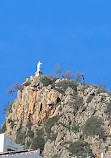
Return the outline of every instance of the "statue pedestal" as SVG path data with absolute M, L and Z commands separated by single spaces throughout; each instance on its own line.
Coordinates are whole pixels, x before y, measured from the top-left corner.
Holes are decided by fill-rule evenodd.
M 35 76 L 38 77 L 39 77 L 43 74 L 42 73 L 41 71 L 37 72 L 39 71 L 35 72 Z

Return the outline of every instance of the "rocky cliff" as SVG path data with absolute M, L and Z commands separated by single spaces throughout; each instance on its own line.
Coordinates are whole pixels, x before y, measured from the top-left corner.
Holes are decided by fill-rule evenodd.
M 111 105 L 111 94 L 107 93 L 104 91 L 94 86 L 88 85 L 89 86 L 84 86 L 80 83 L 75 82 L 64 79 L 54 79 L 52 80 L 45 76 L 43 77 L 32 77 L 23 83 L 24 87 L 18 91 L 18 96 L 16 100 L 10 105 L 9 111 L 6 117 L 6 121 L 3 126 L 6 126 L 6 132 L 9 137 L 26 148 L 31 149 L 35 149 L 40 148 L 42 154 L 48 158 L 72 158 L 75 156 L 85 156 L 85 154 L 90 154 L 93 158 L 95 155 L 99 157 L 100 153 L 104 151 L 110 151 L 111 141 L 111 125 L 110 121 Z

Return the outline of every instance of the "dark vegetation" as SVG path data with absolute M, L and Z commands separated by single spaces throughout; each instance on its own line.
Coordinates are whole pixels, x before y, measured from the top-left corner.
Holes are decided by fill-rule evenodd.
M 59 116 L 57 115 L 53 117 L 48 119 L 45 123 L 44 125 L 45 129 L 45 130 L 47 133 L 51 133 L 51 129 L 54 124 L 59 120 Z
M 109 122 L 110 125 L 111 123 L 111 100 L 108 104 L 107 102 L 107 107 L 105 112 L 108 116 Z
M 39 148 L 40 148 L 41 153 L 43 151 L 45 142 L 49 139 L 53 141 L 56 139 L 57 135 L 57 133 L 53 133 L 51 130 L 52 126 L 54 126 L 54 124 L 58 121 L 59 117 L 60 116 L 55 116 L 51 118 L 45 122 L 44 127 L 45 128 L 37 129 L 37 132 L 34 133 L 33 129 L 32 131 L 32 124 L 31 122 L 27 122 L 26 127 L 27 127 L 26 131 L 19 130 L 17 133 L 16 138 L 16 143 L 23 145 L 25 145 L 23 146 L 27 149 L 28 148 L 35 150 Z M 25 142 L 25 138 L 29 137 L 27 138 L 30 138 L 26 141 L 28 142 Z
M 14 125 L 15 126 L 16 125 L 14 120 L 11 120 L 10 125 L 13 130 Z
M 77 91 L 77 83 L 73 81 L 67 80 L 63 80 L 56 83 L 54 82 L 58 79 L 57 78 L 51 79 L 50 78 L 46 76 L 42 76 L 40 79 L 40 80 L 43 84 L 43 86 L 45 86 L 52 85 L 50 86 L 61 93 L 65 93 L 66 89 L 69 87 L 71 87 L 76 93 Z
M 74 91 L 76 94 L 77 90 L 77 83 L 73 81 L 65 80 L 63 80 L 61 81 L 57 83 L 56 82 L 56 86 L 55 89 L 61 93 L 65 93 L 66 89 L 69 87 L 71 87 Z
M 100 139 L 105 139 L 106 136 L 105 135 L 104 129 L 102 127 L 103 124 L 102 119 L 99 118 L 95 116 L 94 116 L 90 118 L 86 121 L 86 122 L 84 126 L 83 131 L 84 135 L 89 136 L 95 136 L 95 135 L 99 136 Z
M 52 158 L 59 158 L 59 156 L 57 154 L 51 157 Z
M 92 151 L 89 144 L 86 142 L 81 141 L 77 141 L 73 143 L 70 143 L 69 149 L 69 153 L 70 151 L 73 155 L 78 157 L 79 156 L 83 156 L 81 157 L 88 155 L 92 157 L 94 157 L 94 154 L 93 156 Z
M 94 97 L 94 95 L 89 95 L 89 96 L 86 102 L 89 103 L 91 102 Z
M 71 127 L 70 129 L 75 133 L 79 132 L 80 131 L 80 127 L 79 124 L 74 123 Z
M 110 102 L 107 104 L 107 108 L 105 112 L 110 115 L 111 115 L 111 102 Z
M 32 124 L 31 122 L 27 122 L 26 127 L 29 129 L 27 130 L 31 130 Z
M 43 86 L 47 86 L 52 84 L 53 82 L 53 80 L 46 76 L 41 76 L 40 80 L 43 84 Z
M 36 150 L 36 149 L 40 148 L 41 152 L 43 151 L 45 142 L 49 139 L 51 139 L 53 141 L 56 139 L 57 135 L 57 134 L 52 132 L 51 129 L 54 124 L 58 121 L 59 117 L 60 116 L 55 116 L 51 118 L 45 122 L 44 126 L 45 127 L 39 130 L 37 130 L 37 131 L 33 138 L 31 142 L 31 150 L 32 149 Z M 30 142 L 28 142 L 28 146 L 30 143 Z M 28 127 L 30 128 L 29 124 Z
M 22 130 L 18 131 L 16 136 L 16 140 L 15 140 L 17 144 L 25 145 L 26 132 L 27 131 L 20 131 Z
M 45 131 L 47 138 L 46 136 L 46 140 L 51 139 L 52 141 L 56 139 L 57 135 L 57 133 L 53 133 L 51 130 L 51 129 L 58 120 L 59 120 L 60 116 L 57 115 L 47 120 L 44 125 Z
M 27 136 L 31 138 L 35 137 L 34 136 L 34 132 L 31 130 L 30 129 L 27 133 Z
M 36 136 L 32 139 L 31 149 L 34 149 L 35 150 L 39 148 L 41 152 L 43 151 L 45 143 L 44 137 L 44 133 L 43 129 L 41 129 L 36 132 Z
M 74 110 L 74 114 L 75 116 L 77 112 L 82 105 L 83 107 L 83 98 L 81 97 L 74 96 L 77 97 L 75 99 L 75 103 L 73 105 Z

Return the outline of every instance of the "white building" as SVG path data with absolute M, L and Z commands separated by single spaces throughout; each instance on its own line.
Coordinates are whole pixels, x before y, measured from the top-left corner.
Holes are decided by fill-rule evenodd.
M 3 133 L 4 134 L 0 134 L 0 153 L 2 153 L 12 151 L 23 151 L 24 149 L 10 139 Z
M 3 133 L 4 134 L 0 134 L 0 158 L 44 158 L 40 156 L 40 151 L 39 149 L 34 151 L 31 151 L 25 150 L 17 144 L 10 139 Z

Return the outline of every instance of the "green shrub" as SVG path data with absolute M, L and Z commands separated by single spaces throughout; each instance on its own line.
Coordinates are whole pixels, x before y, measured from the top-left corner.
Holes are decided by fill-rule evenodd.
M 37 150 L 39 148 L 41 152 L 43 151 L 45 143 L 44 138 L 44 133 L 43 129 L 41 129 L 37 131 L 36 136 L 36 137 L 32 139 L 32 142 L 31 147 L 33 150 Z
M 4 122 L 2 126 L 2 129 L 0 129 L 0 133 L 4 133 L 7 129 L 6 128 L 6 122 Z
M 71 127 L 71 130 L 76 133 L 79 132 L 80 128 L 81 127 L 77 124 L 73 124 Z
M 43 86 L 47 86 L 52 84 L 53 82 L 50 78 L 46 76 L 42 76 L 40 79 L 40 80 L 43 84 Z
M 51 136 L 50 140 L 51 139 L 53 141 L 55 141 L 57 137 L 57 133 L 52 133 Z
M 27 122 L 26 126 L 30 131 L 31 129 L 32 123 L 31 122 Z
M 31 144 L 31 141 L 27 141 L 26 145 L 26 149 L 30 149 L 29 148 Z
M 16 143 L 18 144 L 25 145 L 26 132 L 24 131 L 19 131 L 16 136 Z
M 48 119 L 45 123 L 44 126 L 45 126 L 45 130 L 47 133 L 51 133 L 51 129 L 54 124 L 59 120 L 59 116 L 57 115 L 53 117 Z
M 59 158 L 57 154 L 55 155 L 54 155 L 50 158 Z
M 59 118 L 58 114 L 57 116 L 55 116 L 47 120 L 44 125 L 46 134 L 47 138 L 46 136 L 46 141 L 49 139 L 53 141 L 56 140 L 57 136 L 57 133 L 55 133 L 51 132 L 51 129 L 54 125 L 59 119 Z
M 12 120 L 10 123 L 12 130 L 15 124 L 15 121 Z
M 93 153 L 92 155 L 92 150 L 90 148 L 89 144 L 86 142 L 77 141 L 75 142 L 70 144 L 69 147 L 69 152 L 70 152 L 75 156 L 83 156 L 85 154 L 91 155 L 92 157 Z
M 86 122 L 84 126 L 83 131 L 84 135 L 89 136 L 93 136 L 98 135 L 99 137 L 100 138 L 105 139 L 105 134 L 103 128 L 101 127 L 103 124 L 102 120 L 99 118 L 95 116 L 94 116 L 90 118 L 86 121 Z
M 46 140 L 47 141 L 49 139 L 53 141 L 55 141 L 57 137 L 57 133 L 52 133 L 54 132 L 50 133 L 47 133 L 46 137 L 47 135 Z
M 55 88 L 55 81 L 59 78 L 55 78 L 52 80 L 52 84 L 51 85 L 54 90 Z
M 31 130 L 30 129 L 27 133 L 27 137 L 28 136 L 31 138 L 35 137 L 34 136 L 34 132 Z
M 107 108 L 105 112 L 109 114 L 111 114 L 111 103 L 110 101 L 107 105 Z
M 80 107 L 83 106 L 83 98 L 81 97 L 76 97 L 75 100 L 75 104 L 73 106 L 74 110 L 74 114 L 76 114 Z
M 71 87 L 76 93 L 77 91 L 77 83 L 73 81 L 66 80 L 62 80 L 64 81 L 61 81 L 57 83 L 56 84 L 56 88 L 55 89 L 61 93 L 64 93 L 68 87 Z
M 94 97 L 93 95 L 89 95 L 89 97 L 88 97 L 86 102 L 89 103 L 91 102 Z

